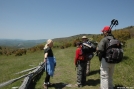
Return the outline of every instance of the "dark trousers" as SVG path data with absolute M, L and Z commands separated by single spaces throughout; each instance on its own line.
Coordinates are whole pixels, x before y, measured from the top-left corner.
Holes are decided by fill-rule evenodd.
M 50 81 L 50 76 L 46 70 L 46 72 L 45 83 L 51 82 Z
M 86 82 L 86 62 L 78 62 L 77 73 L 77 84 L 84 85 Z
M 47 72 L 47 66 L 46 66 L 46 77 L 45 77 L 45 83 L 48 84 L 48 82 L 50 82 L 50 75 L 48 74 L 48 72 Z M 47 64 L 46 64 L 47 65 Z

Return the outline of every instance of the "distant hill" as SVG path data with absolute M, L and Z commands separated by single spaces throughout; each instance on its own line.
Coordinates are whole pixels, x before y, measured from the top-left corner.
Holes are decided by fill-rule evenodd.
M 30 48 L 37 45 L 43 43 L 44 41 L 45 43 L 47 39 L 33 40 L 26 40 L 12 39 L 0 39 L 0 46 L 12 47 L 17 48 Z
M 102 33 L 98 34 L 90 34 L 86 33 L 88 34 L 80 34 L 68 37 L 58 38 L 52 39 L 57 42 L 66 41 L 70 41 L 75 39 L 80 38 L 83 36 L 87 36 L 89 38 L 93 37 L 91 36 L 96 36 L 101 34 Z M 129 27 L 125 27 L 121 29 L 113 29 L 113 31 L 116 30 L 128 30 L 130 33 L 131 37 L 134 37 L 134 26 L 127 26 Z
M 33 40 L 25 40 L 11 39 L 0 39 L 0 46 L 5 46 L 19 48 L 30 48 L 36 46 L 40 44 L 44 44 L 42 43 L 46 42 L 47 39 Z M 63 42 L 67 42 L 74 41 L 74 40 L 79 38 L 79 39 L 83 36 L 87 36 L 88 38 L 92 38 L 91 37 L 100 35 L 102 33 L 98 34 L 90 34 L 86 33 L 88 34 L 80 34 L 68 37 L 56 38 L 53 39 L 53 41 L 59 43 Z M 115 29 L 112 31 L 117 30 L 128 30 L 130 33 L 131 37 L 134 37 L 134 26 L 130 26 L 120 29 Z
M 58 38 L 52 39 L 55 41 L 68 41 L 80 38 L 82 38 L 82 36 L 87 36 L 89 38 L 93 36 L 94 35 L 99 35 L 97 34 L 90 34 L 86 33 L 88 34 L 80 34 L 68 37 Z
M 134 26 L 129 26 L 122 29 L 118 29 L 121 30 L 128 30 L 130 33 L 131 37 L 134 37 Z

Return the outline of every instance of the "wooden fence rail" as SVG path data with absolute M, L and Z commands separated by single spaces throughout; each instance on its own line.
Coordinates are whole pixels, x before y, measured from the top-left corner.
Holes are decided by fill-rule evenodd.
M 8 85 L 16 81 L 25 77 L 29 75 L 30 74 L 25 74 L 27 75 L 24 75 L 14 79 L 12 79 L 6 82 L 0 84 L 0 88 Z
M 20 72 L 14 74 L 19 74 L 30 71 L 36 69 L 38 67 L 32 67 L 34 68 L 27 69 Z
M 39 66 L 31 68 L 32 69 L 29 69 L 16 73 L 17 74 L 25 72 L 32 70 L 34 71 L 27 73 L 29 74 L 26 74 L 14 79 L 12 79 L 6 82 L 0 84 L 0 88 L 8 85 L 12 83 L 25 77 L 25 78 L 23 82 L 19 88 L 20 89 L 27 89 L 32 79 L 42 72 L 44 69 L 45 64 L 44 63 L 40 63 Z M 36 70 L 33 70 L 34 69 Z
M 28 89 L 29 85 L 31 81 L 31 79 L 32 81 L 34 77 L 35 77 L 43 71 L 44 69 L 45 64 L 44 63 L 40 64 L 40 66 L 39 66 L 34 70 L 30 73 L 31 74 L 26 77 L 25 78 L 23 82 L 19 88 L 20 89 Z

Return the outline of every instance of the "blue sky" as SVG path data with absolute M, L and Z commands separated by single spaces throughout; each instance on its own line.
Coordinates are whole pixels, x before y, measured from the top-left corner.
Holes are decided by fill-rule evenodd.
M 134 0 L 0 0 L 0 38 L 15 39 L 33 40 L 40 39 L 50 39 L 63 37 L 67 37 L 80 34 L 100 34 L 104 26 L 109 25 L 110 25 L 110 21 L 113 19 L 117 19 L 119 21 L 119 25 L 113 28 L 113 30 L 123 28 L 129 26 L 134 26 Z

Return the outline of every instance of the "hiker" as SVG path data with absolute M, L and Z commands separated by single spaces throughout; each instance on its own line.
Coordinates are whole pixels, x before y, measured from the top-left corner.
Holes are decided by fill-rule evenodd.
M 52 49 L 51 49 L 53 46 L 53 41 L 50 39 L 48 39 L 44 48 L 44 59 L 45 67 L 46 75 L 45 80 L 43 86 L 44 84 L 44 88 L 46 88 L 50 85 L 52 85 L 50 82 L 50 76 L 53 76 L 54 74 L 54 70 L 56 65 L 56 61 L 54 56 L 53 53 Z
M 86 62 L 85 57 L 82 52 L 82 48 L 81 50 L 82 46 L 82 42 L 77 42 L 76 45 L 77 45 L 77 49 L 76 50 L 74 63 L 77 69 L 77 84 L 75 84 L 75 86 L 82 87 L 86 82 Z
M 109 63 L 107 63 L 105 59 L 107 58 L 105 58 L 106 54 L 105 56 L 107 43 L 108 42 L 107 37 L 111 37 L 114 38 L 112 34 L 111 35 L 111 30 L 109 26 L 105 26 L 102 31 L 104 36 L 104 39 L 103 37 L 98 45 L 97 50 L 99 52 L 98 57 L 99 55 L 99 60 L 101 61 L 100 72 L 100 88 L 103 89 L 113 89 L 113 79 L 112 76 L 113 78 L 114 68 L 115 64 Z
M 94 54 L 93 56 L 93 51 L 89 51 L 91 52 L 83 52 L 86 56 L 87 63 L 86 74 L 87 75 L 89 75 L 90 69 L 90 60 L 93 58 Z M 88 44 L 89 43 L 90 45 L 90 43 L 87 37 L 86 36 L 82 36 L 82 39 L 83 43 L 87 43 Z

